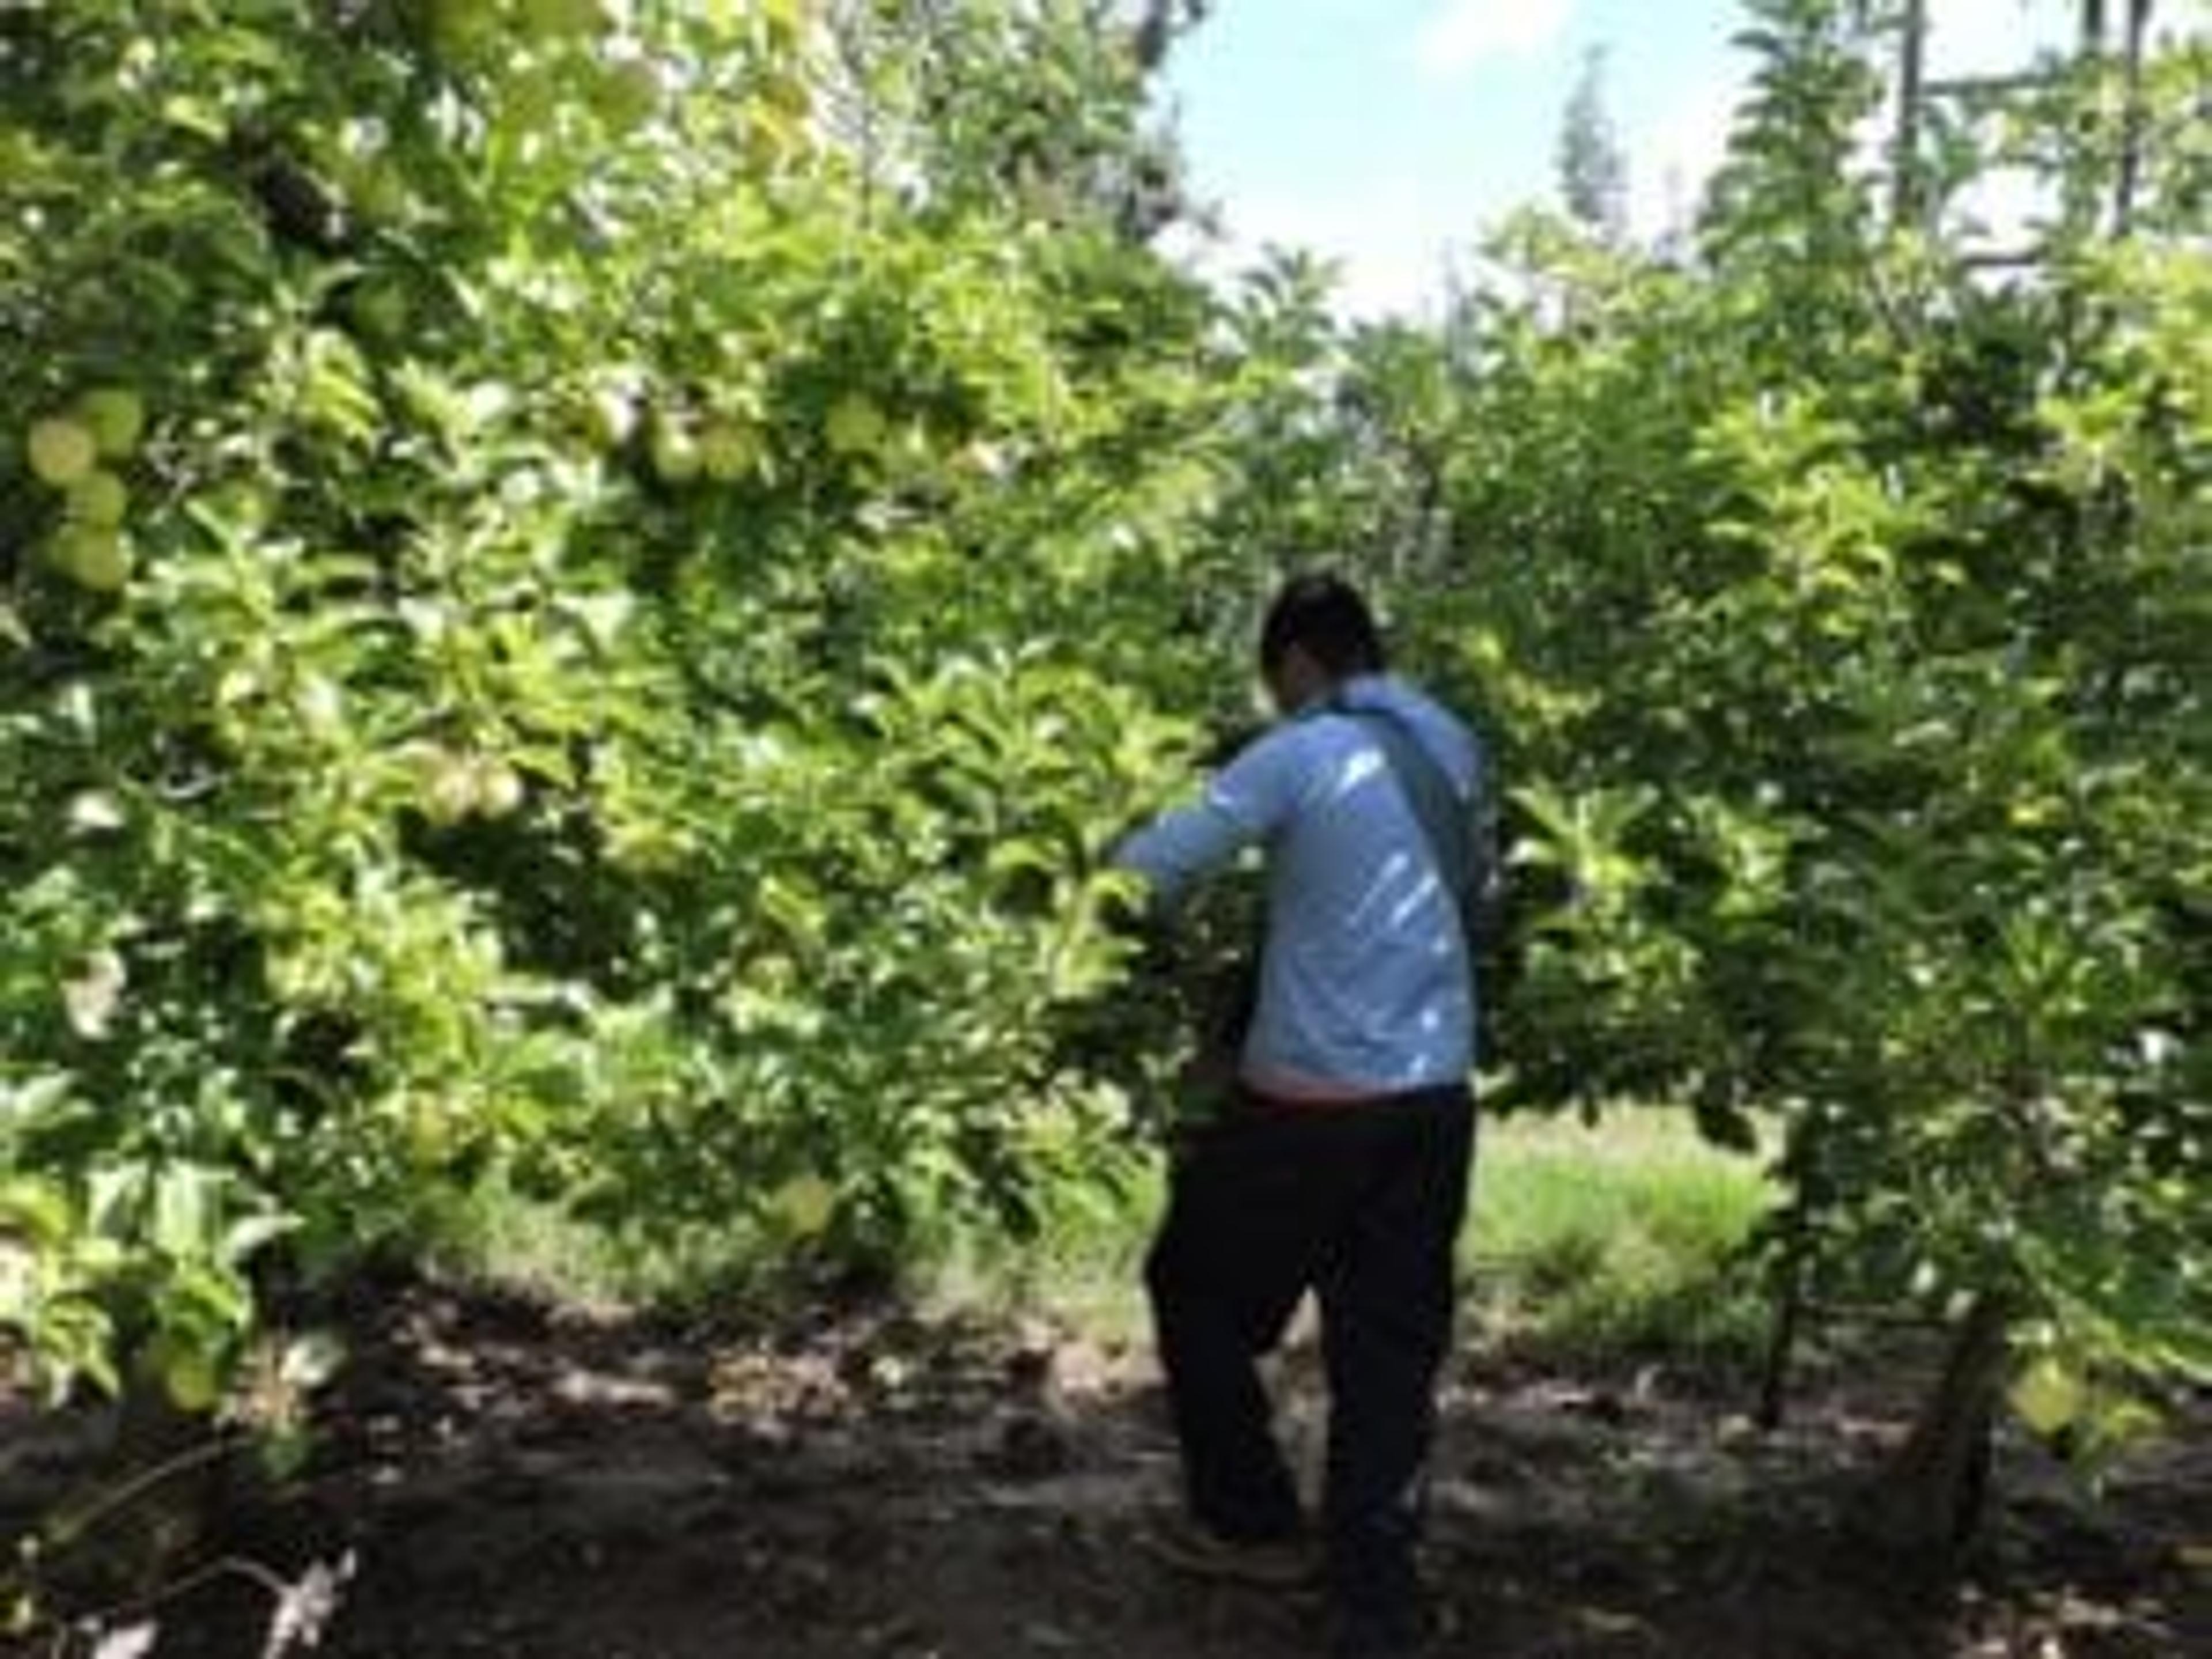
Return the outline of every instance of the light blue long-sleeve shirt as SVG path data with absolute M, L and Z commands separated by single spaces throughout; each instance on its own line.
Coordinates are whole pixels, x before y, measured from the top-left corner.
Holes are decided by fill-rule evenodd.
M 1364 1097 L 1463 1082 L 1474 1064 L 1476 1000 L 1456 896 L 1448 889 L 1410 799 L 1369 725 L 1341 709 L 1386 712 L 1414 737 L 1471 810 L 1482 778 L 1482 755 L 1474 736 L 1447 711 L 1399 678 L 1365 675 L 1346 682 L 1329 706 L 1310 708 L 1270 729 L 1213 777 L 1195 803 L 1170 811 L 1121 843 L 1115 862 L 1146 878 L 1158 902 L 1170 905 L 1194 881 L 1256 842 L 1266 849 L 1267 919 L 1257 1005 L 1241 1063 L 1245 1081 L 1263 1091 Z

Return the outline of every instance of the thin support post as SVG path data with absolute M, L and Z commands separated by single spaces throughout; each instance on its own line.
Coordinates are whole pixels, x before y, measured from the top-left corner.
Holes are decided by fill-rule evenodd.
M 2142 76 L 2153 0 L 2130 0 L 2124 48 L 2125 97 L 2121 145 L 2114 205 L 2114 236 L 2124 240 L 2130 233 L 2142 161 L 2145 117 Z
M 1928 25 L 1927 0 L 1908 0 L 1903 22 L 1898 120 L 1893 159 L 1891 217 L 1893 228 L 1920 220 L 1925 210 L 1921 181 L 1919 134 L 1924 103 L 1923 75 Z

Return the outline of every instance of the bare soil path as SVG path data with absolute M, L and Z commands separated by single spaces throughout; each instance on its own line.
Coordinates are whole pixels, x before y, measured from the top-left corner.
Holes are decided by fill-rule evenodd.
M 296 1490 L 240 1519 L 231 1546 L 289 1574 L 350 1553 L 356 1567 L 319 1650 L 349 1659 L 623 1659 L 1129 1656 L 1286 1659 L 1318 1652 L 1316 1602 L 1180 1580 L 1142 1548 L 1144 1511 L 1172 1492 L 1174 1464 L 1146 1359 L 1045 1329 L 946 1328 L 894 1314 L 858 1315 L 780 1337 L 714 1335 L 419 1285 L 396 1291 L 360 1317 L 354 1364 L 327 1405 L 316 1467 Z M 1844 1492 L 1899 1425 L 1874 1391 L 1832 1380 L 1772 1437 L 1657 1377 L 1574 1380 L 1530 1375 L 1478 1356 L 1455 1373 L 1438 1454 L 1430 1567 L 1446 1626 L 1437 1652 L 1499 1659 L 2169 1659 L 2212 1653 L 2212 1419 L 2120 1472 L 2102 1505 L 2033 1448 L 2007 1448 L 2002 1512 L 1964 1583 L 1936 1589 L 1845 1544 L 1834 1523 Z M 159 1655 L 251 1656 L 267 1601 L 237 1583 L 166 1610 Z M 1282 1378 L 1292 1439 L 1310 1460 L 1321 1439 L 1310 1356 L 1293 1353 Z

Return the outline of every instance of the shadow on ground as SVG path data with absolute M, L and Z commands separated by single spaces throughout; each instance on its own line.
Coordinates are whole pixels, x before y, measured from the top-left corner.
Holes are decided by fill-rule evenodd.
M 1174 1463 L 1145 1358 L 1036 1329 L 984 1331 L 872 1314 L 776 1337 L 708 1334 L 412 1285 L 361 1316 L 354 1364 L 325 1410 L 317 1465 L 295 1489 L 236 1516 L 225 1547 L 292 1577 L 316 1561 L 354 1560 L 320 1651 L 355 1659 L 512 1655 L 515 1659 L 1082 1656 L 1302 1656 L 1316 1651 L 1316 1603 L 1178 1580 L 1142 1548 L 1144 1510 L 1172 1492 Z M 1780 1434 L 1756 1435 L 1722 1402 L 1673 1391 L 1663 1376 L 1584 1382 L 1521 1374 L 1475 1357 L 1454 1376 L 1438 1455 L 1429 1567 L 1442 1607 L 1441 1655 L 1588 1659 L 1886 1659 L 1995 1655 L 2075 1659 L 2212 1654 L 2212 1601 L 2202 1541 L 2212 1536 L 2212 1447 L 2179 1441 L 2121 1473 L 2101 1506 L 2029 1448 L 2007 1449 L 2003 1510 L 1966 1581 L 1937 1591 L 1846 1548 L 1832 1525 L 1849 1485 L 1896 1431 L 1893 1411 L 1844 1384 L 1826 1384 Z M 268 1600 L 234 1575 L 163 1611 L 160 1654 L 230 1658 L 258 1651 Z M 1310 1465 L 1321 1439 L 1310 1362 L 1295 1354 L 1281 1378 L 1289 1432 Z

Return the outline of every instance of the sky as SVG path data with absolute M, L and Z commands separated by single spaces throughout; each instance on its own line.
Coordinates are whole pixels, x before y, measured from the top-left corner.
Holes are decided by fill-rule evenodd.
M 1229 239 L 1200 256 L 1206 269 L 1233 272 L 1272 241 L 1309 248 L 1340 263 L 1342 306 L 1358 315 L 1422 312 L 1441 291 L 1446 262 L 1517 204 L 1555 198 L 1556 152 L 1561 114 L 1591 47 L 1605 49 L 1604 98 L 1628 163 L 1632 226 L 1655 233 L 1686 215 L 1721 154 L 1749 58 L 1729 42 L 1746 19 L 1738 0 L 1214 0 L 1211 15 L 1170 60 L 1165 95 L 1185 149 L 1195 194 L 1223 214 Z M 2039 46 L 2069 40 L 2080 0 L 1931 0 L 1930 73 L 1946 75 L 2024 68 Z

